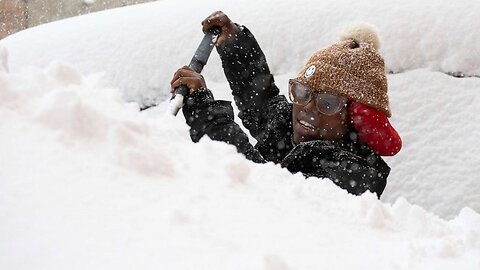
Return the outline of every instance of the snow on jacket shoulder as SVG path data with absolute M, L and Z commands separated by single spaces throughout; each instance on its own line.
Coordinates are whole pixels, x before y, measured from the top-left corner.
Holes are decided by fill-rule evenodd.
M 336 184 L 351 193 L 358 195 L 367 191 L 376 192 L 379 198 L 384 189 L 390 169 L 380 156 L 376 155 L 367 147 L 357 142 L 356 134 L 352 125 L 350 135 L 340 141 L 311 141 L 294 146 L 292 142 L 293 131 L 291 118 L 292 112 L 292 106 L 283 95 L 279 95 L 279 90 L 275 84 L 273 76 L 270 72 L 264 55 L 254 37 L 247 28 L 243 28 L 234 41 L 216 48 L 222 60 L 223 68 L 239 111 L 239 116 L 243 124 L 257 141 L 255 148 L 248 142 L 248 137 L 234 120 L 233 109 L 230 102 L 215 100 L 210 90 L 204 89 L 193 92 L 186 100 L 183 111 L 187 124 L 191 127 L 190 134 L 193 141 L 197 142 L 205 133 L 213 140 L 223 141 L 236 146 L 238 151 L 254 162 L 262 163 L 268 161 L 279 163 L 293 173 L 301 172 L 308 177 L 329 178 Z

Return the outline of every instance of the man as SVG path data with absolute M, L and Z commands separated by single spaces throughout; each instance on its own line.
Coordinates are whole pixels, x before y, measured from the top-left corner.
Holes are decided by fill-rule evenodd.
M 243 124 L 257 141 L 255 148 L 250 144 L 247 136 L 234 121 L 233 110 L 229 102 L 214 99 L 202 76 L 186 66 L 178 69 L 171 81 L 172 90 L 181 85 L 187 85 L 191 90 L 183 109 L 184 116 L 191 128 L 190 135 L 195 143 L 205 134 L 214 139 L 232 144 L 249 159 L 258 162 L 270 161 L 279 163 L 293 173 L 301 172 L 307 177 L 329 178 L 336 184 L 351 193 L 359 195 L 366 191 L 376 192 L 379 198 L 384 189 L 390 169 L 379 155 L 395 155 L 401 148 L 401 139 L 386 118 L 391 115 L 388 102 L 386 77 L 383 60 L 377 51 L 379 43 L 375 32 L 369 28 L 356 28 L 340 42 L 314 53 L 297 77 L 289 81 L 289 95 L 293 105 L 281 95 L 270 72 L 263 53 L 255 39 L 248 29 L 233 23 L 222 11 L 216 11 L 202 22 L 204 32 L 213 27 L 221 28 L 221 33 L 217 40 L 217 49 Z

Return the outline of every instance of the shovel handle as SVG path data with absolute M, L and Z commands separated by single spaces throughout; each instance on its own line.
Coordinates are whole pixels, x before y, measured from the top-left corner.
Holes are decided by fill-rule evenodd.
M 217 37 L 220 33 L 220 29 L 217 27 L 213 27 L 206 32 L 195 53 L 190 62 L 189 67 L 193 69 L 196 72 L 200 74 L 207 62 L 212 50 L 215 45 Z M 177 87 L 174 92 L 170 101 L 171 107 L 171 112 L 175 117 L 178 112 L 183 105 L 183 100 L 185 96 L 189 93 L 189 89 L 186 85 L 182 85 Z

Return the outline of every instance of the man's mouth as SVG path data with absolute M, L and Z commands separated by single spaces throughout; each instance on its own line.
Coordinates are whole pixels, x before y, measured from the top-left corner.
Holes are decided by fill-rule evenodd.
M 311 124 L 303 120 L 298 120 L 299 124 L 303 127 L 307 129 L 309 129 L 313 131 L 315 130 L 315 126 L 314 126 Z

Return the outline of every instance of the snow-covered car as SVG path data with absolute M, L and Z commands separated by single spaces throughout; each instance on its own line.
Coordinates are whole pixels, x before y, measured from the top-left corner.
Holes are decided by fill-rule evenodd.
M 206 1 L 164 0 L 76 17 L 24 30 L 0 41 L 0 269 L 110 268 L 219 269 L 477 269 L 480 264 L 480 152 L 479 136 L 480 43 L 478 14 L 480 3 L 469 1 L 304 1 L 282 0 Z M 169 82 L 176 69 L 187 64 L 203 35 L 200 22 L 214 10 L 224 10 L 232 20 L 248 27 L 258 40 L 282 93 L 286 93 L 289 78 L 295 76 L 311 53 L 338 40 L 342 28 L 352 22 L 364 21 L 377 26 L 382 42 L 380 50 L 386 62 L 393 123 L 402 137 L 405 146 L 399 154 L 386 160 L 392 169 L 381 201 L 372 194 L 351 196 L 328 181 L 295 175 L 273 164 L 255 164 L 248 161 L 231 146 L 204 138 L 197 144 L 191 143 L 183 116 L 172 117 L 163 113 L 170 95 Z M 232 100 L 217 53 L 213 52 L 203 72 L 209 87 L 219 99 Z M 467 76 L 461 80 L 448 74 Z M 141 112 L 140 108 L 159 105 Z

